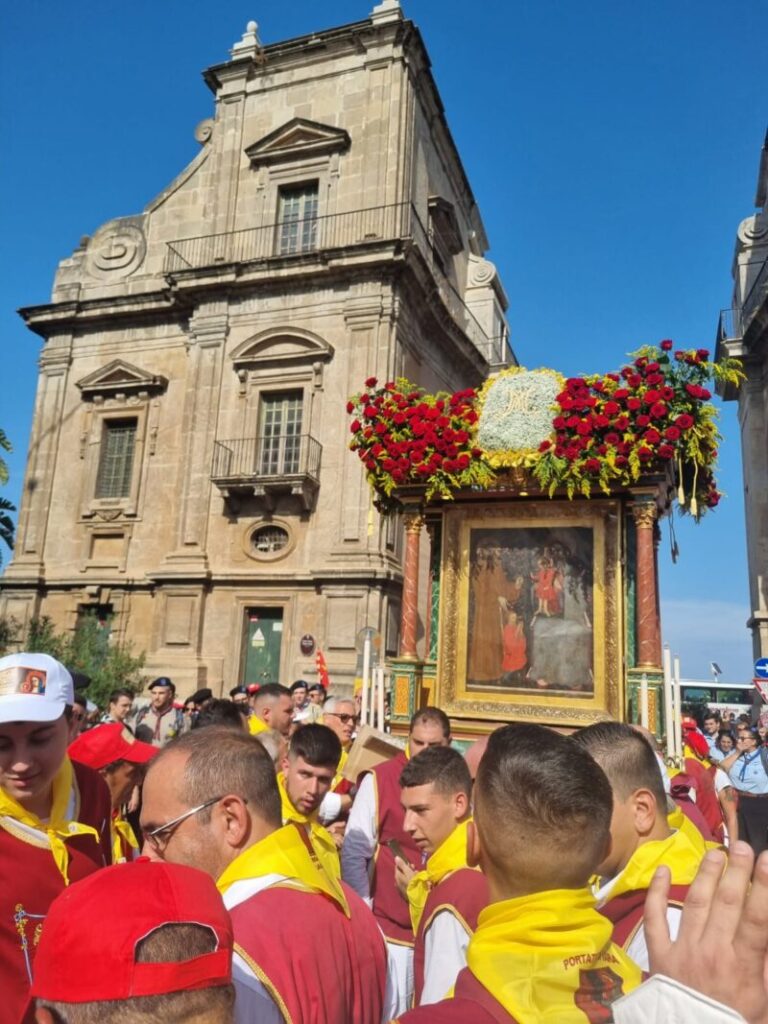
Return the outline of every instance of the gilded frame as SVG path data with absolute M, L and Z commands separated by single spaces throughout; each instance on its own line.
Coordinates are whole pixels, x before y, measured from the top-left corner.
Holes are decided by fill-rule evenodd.
M 621 509 L 619 501 L 599 499 L 574 501 L 539 501 L 496 504 L 468 504 L 444 509 L 439 636 L 439 652 L 435 702 L 452 718 L 473 721 L 534 721 L 555 726 L 578 727 L 611 717 L 621 721 L 624 689 L 623 652 L 624 618 L 621 561 L 622 554 Z M 467 686 L 471 530 L 540 529 L 548 527 L 589 527 L 592 532 L 593 571 L 592 598 L 592 657 L 593 689 L 590 694 L 528 689 L 506 689 L 493 684 Z

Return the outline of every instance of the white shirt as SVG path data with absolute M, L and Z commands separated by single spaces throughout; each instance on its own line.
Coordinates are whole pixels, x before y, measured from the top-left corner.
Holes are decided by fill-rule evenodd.
M 358 789 L 348 820 L 341 852 L 341 867 L 343 880 L 371 907 L 372 903 L 370 891 L 370 865 L 374 857 L 378 841 L 378 821 L 376 803 L 376 791 L 373 777 L 369 772 L 364 777 Z
M 425 934 L 424 984 L 419 1005 L 436 1003 L 445 998 L 454 985 L 459 972 L 466 966 L 466 951 L 471 935 L 457 918 L 448 909 L 438 913 L 431 922 Z

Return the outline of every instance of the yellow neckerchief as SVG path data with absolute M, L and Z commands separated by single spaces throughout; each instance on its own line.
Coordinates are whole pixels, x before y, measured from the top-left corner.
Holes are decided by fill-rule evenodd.
M 118 864 L 126 861 L 122 839 L 132 849 L 138 850 L 139 845 L 134 832 L 129 822 L 123 818 L 119 812 L 111 819 L 112 859 L 112 864 Z
M 49 820 L 45 823 L 33 813 L 27 810 L 0 787 L 0 816 L 7 816 L 21 824 L 45 834 L 49 843 L 56 865 L 67 885 L 69 884 L 68 872 L 69 854 L 66 845 L 66 840 L 78 835 L 92 835 L 99 843 L 99 835 L 96 828 L 68 819 L 66 813 L 73 787 L 74 773 L 70 759 L 66 757 L 52 783 L 52 802 Z
M 340 880 L 341 872 L 339 855 L 334 841 L 330 834 L 317 820 L 316 812 L 309 816 L 303 814 L 297 810 L 291 801 L 286 788 L 283 771 L 276 774 L 281 800 L 281 810 L 283 823 L 292 822 L 307 826 L 313 849 L 321 865 L 334 881 Z
M 273 875 L 281 875 L 289 881 L 298 883 L 306 890 L 323 894 L 335 902 L 348 918 L 350 913 L 344 892 L 338 880 L 333 878 L 316 862 L 302 837 L 299 826 L 291 822 L 249 847 L 230 863 L 217 881 L 217 887 L 223 895 L 235 882 Z
M 610 1001 L 633 990 L 642 980 L 641 971 L 611 939 L 613 924 L 595 909 L 595 900 L 587 888 L 575 890 L 553 890 L 493 903 L 480 913 L 477 928 L 469 943 L 466 960 L 470 971 L 515 1020 L 524 1024 L 584 1024 L 586 1010 L 581 1008 L 587 1000 L 602 1002 L 599 994 L 593 994 L 594 978 L 614 983 Z
M 331 790 L 335 791 L 336 787 L 344 780 L 343 771 L 348 759 L 348 752 L 342 748 L 340 759 L 337 766 L 336 774 L 331 785 Z
M 709 849 L 722 849 L 721 845 L 715 842 L 705 840 L 701 832 L 679 806 L 675 805 L 675 809 L 667 814 L 667 823 L 670 828 L 684 833 L 694 848 L 699 852 L 701 858 Z
M 263 720 L 259 716 L 252 714 L 248 719 L 248 724 L 250 735 L 257 735 L 263 732 L 269 731 L 269 728 Z
M 649 841 L 638 846 L 624 869 L 612 882 L 603 900 L 609 900 L 628 892 L 647 889 L 658 867 L 663 864 L 670 869 L 672 885 L 690 885 L 696 875 L 705 852 L 700 845 L 691 840 L 685 830 L 674 831 L 667 839 Z
M 407 895 L 412 926 L 415 936 L 419 925 L 427 899 L 432 888 L 440 883 L 447 875 L 467 866 L 467 820 L 456 826 L 450 835 L 435 851 L 428 859 L 424 868 L 412 876 L 407 887 Z

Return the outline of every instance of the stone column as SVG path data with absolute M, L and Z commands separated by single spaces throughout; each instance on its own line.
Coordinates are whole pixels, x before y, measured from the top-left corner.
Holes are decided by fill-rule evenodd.
M 632 510 L 636 533 L 636 622 L 637 644 L 637 666 L 644 668 L 661 668 L 661 654 L 659 609 L 657 595 L 656 568 L 654 533 L 658 512 L 654 501 L 647 501 L 633 505 Z
M 420 533 L 424 522 L 423 516 L 417 512 L 406 512 L 404 518 L 406 539 L 404 559 L 404 574 L 400 637 L 400 658 L 417 658 L 418 590 Z

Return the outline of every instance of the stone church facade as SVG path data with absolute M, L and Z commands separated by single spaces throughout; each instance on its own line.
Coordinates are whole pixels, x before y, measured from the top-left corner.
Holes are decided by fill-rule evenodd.
M 361 466 L 348 449 L 347 397 L 371 374 L 387 380 L 403 374 L 433 391 L 479 383 L 493 367 L 513 360 L 505 320 L 506 298 L 494 266 L 483 257 L 487 242 L 480 214 L 448 128 L 421 35 L 393 0 L 383 0 L 365 21 L 262 47 L 253 22 L 226 60 L 203 73 L 215 99 L 214 114 L 195 130 L 200 153 L 140 214 L 110 220 L 58 265 L 51 302 L 20 311 L 28 326 L 44 340 L 16 549 L 0 589 L 0 612 L 23 622 L 36 615 L 49 615 L 59 629 L 73 629 L 82 615 L 95 614 L 110 627 L 112 641 L 146 652 L 147 674 L 169 674 L 183 694 L 205 684 L 220 692 L 240 681 L 291 680 L 314 672 L 310 638 L 325 652 L 333 681 L 347 683 L 355 675 L 357 634 L 368 625 L 380 632 L 386 652 L 396 653 L 402 584 L 400 523 L 381 519 L 371 503 Z

